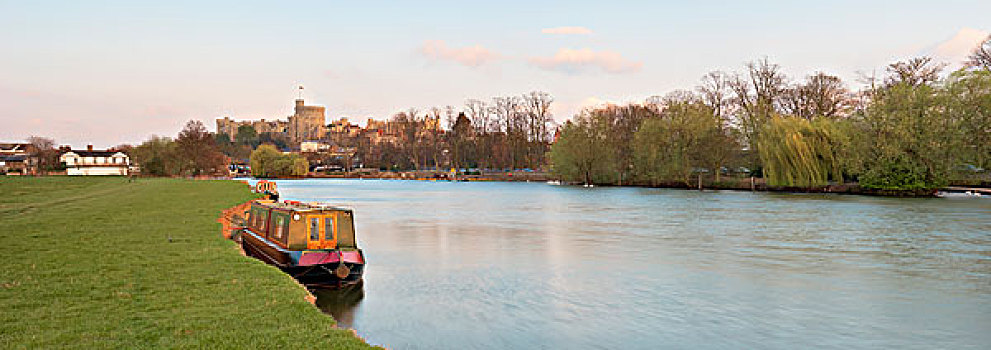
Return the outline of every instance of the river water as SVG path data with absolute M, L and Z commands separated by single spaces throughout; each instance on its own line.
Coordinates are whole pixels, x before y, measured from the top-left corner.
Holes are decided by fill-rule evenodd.
M 904 199 L 849 196 L 625 188 L 584 188 L 531 183 L 475 183 L 378 180 L 278 180 L 283 199 L 329 202 L 354 208 L 359 242 L 368 260 L 364 285 L 351 291 L 317 292 L 320 307 L 370 342 L 394 349 L 516 349 L 799 348 L 991 348 L 991 199 Z

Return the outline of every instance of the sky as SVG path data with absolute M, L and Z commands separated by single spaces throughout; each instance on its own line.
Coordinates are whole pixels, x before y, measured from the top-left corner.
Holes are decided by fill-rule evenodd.
M 297 86 L 303 85 L 306 103 L 327 106 L 328 122 L 345 116 L 362 124 L 370 117 L 384 119 L 408 107 L 463 106 L 465 100 L 522 94 L 537 89 L 554 96 L 553 113 L 558 121 L 566 120 L 585 107 L 605 103 L 639 102 L 647 97 L 694 87 L 705 73 L 714 70 L 740 72 L 746 62 L 766 57 L 795 80 L 819 70 L 842 77 L 850 88 L 859 88 L 858 73 L 882 72 L 887 63 L 926 54 L 955 65 L 991 31 L 991 1 L 704 1 L 420 1 L 98 1 L 0 1 L 0 142 L 19 141 L 33 135 L 52 137 L 60 145 L 108 147 L 124 143 L 138 144 L 152 135 L 175 136 L 187 120 L 201 120 L 213 131 L 216 118 L 227 116 L 237 119 L 284 118 L 291 114 Z

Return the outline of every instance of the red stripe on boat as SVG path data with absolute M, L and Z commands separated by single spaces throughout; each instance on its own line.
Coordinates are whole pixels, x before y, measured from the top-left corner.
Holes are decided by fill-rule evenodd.
M 353 263 L 363 264 L 364 262 L 361 255 L 359 251 L 342 251 L 341 253 L 344 262 Z
M 306 266 L 322 264 L 328 263 L 335 262 L 339 261 L 337 255 L 332 252 L 306 252 L 301 256 L 297 265 L 300 266 Z

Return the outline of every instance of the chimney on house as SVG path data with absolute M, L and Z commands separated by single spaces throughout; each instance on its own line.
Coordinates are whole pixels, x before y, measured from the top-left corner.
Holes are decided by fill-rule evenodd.
M 87 151 L 88 151 L 92 152 L 93 150 L 93 146 L 92 144 L 88 144 L 87 147 Z

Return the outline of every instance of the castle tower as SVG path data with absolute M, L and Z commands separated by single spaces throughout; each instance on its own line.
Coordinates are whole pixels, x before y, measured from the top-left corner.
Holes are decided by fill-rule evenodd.
M 288 133 L 294 143 L 299 143 L 304 141 L 319 140 L 325 137 L 325 107 L 321 106 L 306 106 L 302 97 L 295 100 L 294 114 L 289 117 L 289 128 Z

